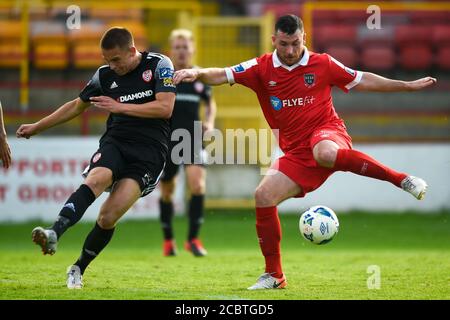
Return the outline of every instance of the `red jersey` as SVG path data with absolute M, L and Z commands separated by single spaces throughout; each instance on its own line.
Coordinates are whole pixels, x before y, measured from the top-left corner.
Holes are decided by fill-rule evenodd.
M 304 147 L 309 144 L 312 133 L 319 127 L 329 124 L 336 124 L 341 125 L 345 128 L 343 121 L 337 114 L 332 103 L 331 89 L 334 85 L 347 92 L 361 80 L 362 72 L 353 70 L 347 67 L 327 54 L 320 54 L 309 52 L 306 47 L 302 58 L 296 65 L 288 66 L 281 63 L 275 51 L 242 63 L 233 67 L 225 68 L 229 84 L 238 83 L 252 89 L 256 93 L 265 117 L 268 123 L 272 129 L 279 129 L 279 142 L 281 150 L 285 153 L 294 149 L 298 146 Z

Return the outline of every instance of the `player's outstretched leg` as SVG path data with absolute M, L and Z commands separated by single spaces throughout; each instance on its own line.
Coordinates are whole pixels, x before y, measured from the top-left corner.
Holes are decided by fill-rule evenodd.
M 79 259 L 71 266 L 69 266 L 67 273 L 67 287 L 71 289 L 82 288 L 82 277 L 87 267 L 100 253 L 107 245 L 110 241 L 113 235 L 115 228 L 117 222 L 139 198 L 142 193 L 138 184 L 135 180 L 128 178 L 124 178 L 117 182 L 113 190 L 102 206 L 96 223 L 94 227 L 88 235 L 85 241 Z
M 341 171 L 350 171 L 357 174 L 370 177 L 381 180 L 388 181 L 411 194 L 416 198 L 420 200 L 424 198 L 427 189 L 427 185 L 425 181 L 419 178 L 407 175 L 407 174 L 398 172 L 382 164 L 373 158 L 363 153 L 356 150 L 346 149 L 338 149 L 337 151 L 336 160 L 334 168 Z
M 384 165 L 368 155 L 359 151 L 345 148 L 340 148 L 335 142 L 328 140 L 323 140 L 316 144 L 313 149 L 314 158 L 321 166 L 335 169 L 337 171 L 348 171 L 356 174 L 390 182 L 396 186 L 408 192 L 418 199 L 423 199 L 427 189 L 427 185 L 425 181 L 419 178 L 396 171 Z
M 40 246 L 44 255 L 47 254 L 53 255 L 56 251 L 57 247 L 57 241 L 65 231 L 79 221 L 89 206 L 95 201 L 96 197 L 89 187 L 83 183 L 76 192 L 72 194 L 66 202 L 53 225 L 50 228 L 46 229 L 39 227 L 34 228 L 32 232 L 32 238 L 33 242 Z
M 99 167 L 91 170 L 85 181 L 69 198 L 66 202 L 53 225 L 47 229 L 40 227 L 33 229 L 32 234 L 32 238 L 33 242 L 40 246 L 44 255 L 47 254 L 53 255 L 56 251 L 57 247 L 57 242 L 59 239 L 67 229 L 77 223 L 82 217 L 87 209 L 95 200 L 112 182 L 112 170 L 105 168 Z

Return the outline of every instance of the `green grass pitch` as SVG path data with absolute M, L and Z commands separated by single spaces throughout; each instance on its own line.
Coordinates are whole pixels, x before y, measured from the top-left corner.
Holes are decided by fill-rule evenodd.
M 282 252 L 284 269 L 289 285 L 284 290 L 246 291 L 263 271 L 264 262 L 256 239 L 254 212 L 250 211 L 225 212 L 221 211 L 208 211 L 202 231 L 202 238 L 209 253 L 208 257 L 196 258 L 182 249 L 187 229 L 187 220 L 183 217 L 175 218 L 175 228 L 179 253 L 177 257 L 163 257 L 161 249 L 161 231 L 157 220 L 127 221 L 119 223 L 114 237 L 109 245 L 86 270 L 83 290 L 68 290 L 65 286 L 65 273 L 67 266 L 73 263 L 78 256 L 85 237 L 92 227 L 93 223 L 80 223 L 68 231 L 61 240 L 55 256 L 43 256 L 38 247 L 31 242 L 30 232 L 36 223 L 0 225 L 0 299 L 164 299 L 173 300 L 196 299 L 398 299 L 450 299 L 450 212 L 441 212 L 430 215 L 422 214 L 366 214 L 358 212 L 339 215 L 341 226 L 339 234 L 332 242 L 323 246 L 312 245 L 303 240 L 298 231 L 298 215 L 281 215 L 283 229 Z M 368 289 L 367 279 L 372 275 L 366 271 L 371 264 L 380 267 L 380 289 Z

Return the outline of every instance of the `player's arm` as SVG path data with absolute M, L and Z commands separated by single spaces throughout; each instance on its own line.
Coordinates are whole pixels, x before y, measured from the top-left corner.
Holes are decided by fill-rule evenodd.
M 4 169 L 8 169 L 11 163 L 11 153 L 7 140 L 6 130 L 5 129 L 3 119 L 3 115 L 1 101 L 0 104 L 0 159 L 2 162 Z
M 66 103 L 60 107 L 55 111 L 49 115 L 38 121 L 32 124 L 24 124 L 20 126 L 15 135 L 19 138 L 28 138 L 39 133 L 57 125 L 64 123 L 74 118 L 84 112 L 86 108 L 90 107 L 90 103 L 82 101 L 79 97 Z
M 184 69 L 176 71 L 174 77 L 174 84 L 176 85 L 182 82 L 192 82 L 198 80 L 208 85 L 219 85 L 223 84 L 228 83 L 228 81 L 226 73 L 225 68 L 198 68 L 194 69 Z
M 362 72 L 362 76 L 360 81 L 354 88 L 359 91 L 389 92 L 410 91 L 418 91 L 426 88 L 436 83 L 437 81 L 435 78 L 429 77 L 422 78 L 414 81 L 405 81 L 389 79 L 370 72 Z
M 167 119 L 171 117 L 174 106 L 176 94 L 172 92 L 158 92 L 155 96 L 156 100 L 141 104 L 132 104 L 120 103 L 109 97 L 105 96 L 91 97 L 90 99 L 95 106 L 113 113 L 117 113 L 144 118 L 154 118 Z

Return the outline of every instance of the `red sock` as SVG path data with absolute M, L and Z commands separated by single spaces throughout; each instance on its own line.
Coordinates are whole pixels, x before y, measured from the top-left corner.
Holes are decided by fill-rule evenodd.
M 256 226 L 260 247 L 265 259 L 266 269 L 265 267 L 265 272 L 270 273 L 277 278 L 281 278 L 283 274 L 281 264 L 280 244 L 281 238 L 281 229 L 280 222 L 277 211 L 277 207 L 272 207 L 256 208 Z
M 338 149 L 337 156 L 334 168 L 339 171 L 349 171 L 356 174 L 390 182 L 398 187 L 401 187 L 401 181 L 407 176 L 406 174 L 397 172 L 385 166 L 366 154 L 355 150 L 347 149 Z

